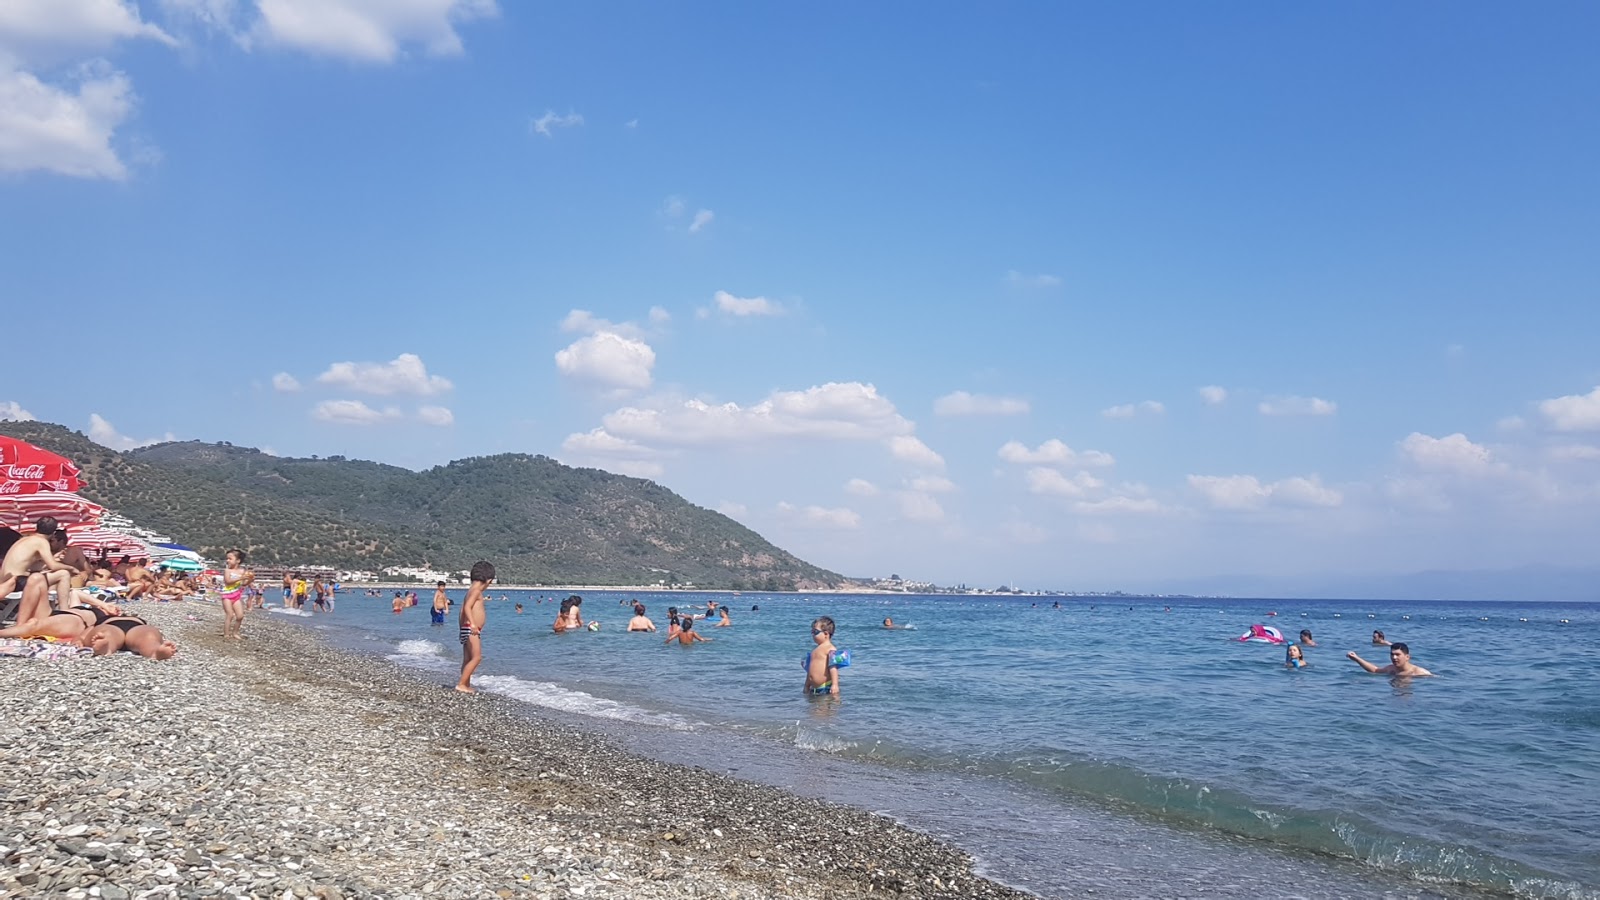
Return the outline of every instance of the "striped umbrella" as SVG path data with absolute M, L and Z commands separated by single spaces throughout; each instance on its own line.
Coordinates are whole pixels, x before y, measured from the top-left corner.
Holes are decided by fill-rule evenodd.
M 113 556 L 129 556 L 136 559 L 153 557 L 151 549 L 138 539 L 131 536 L 90 525 L 82 527 L 73 527 L 68 529 L 69 545 L 78 547 L 87 554 L 105 552 Z
M 43 491 L 32 494 L 0 496 L 0 524 L 16 527 L 26 525 L 31 526 L 39 517 L 50 516 L 65 525 L 96 523 L 105 512 L 104 508 L 72 493 L 49 491 Z

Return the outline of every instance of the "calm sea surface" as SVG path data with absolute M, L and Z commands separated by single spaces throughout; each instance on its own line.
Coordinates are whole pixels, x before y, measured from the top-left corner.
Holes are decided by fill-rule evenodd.
M 585 618 L 603 623 L 600 631 L 553 635 L 555 593 L 493 590 L 480 686 L 562 714 L 579 716 L 644 752 L 884 812 L 968 848 L 991 876 L 1049 896 L 1183 894 L 1193 896 L 1459 896 L 1600 897 L 1600 655 L 1600 605 L 1303 600 L 1201 600 L 1034 598 L 729 594 L 585 594 Z M 343 644 L 447 676 L 460 664 L 453 612 L 443 629 L 428 624 L 429 590 L 416 608 L 392 616 L 388 601 L 345 592 L 335 613 L 304 620 Z M 810 647 L 809 622 L 824 613 L 838 621 L 835 644 L 853 651 L 840 703 L 803 697 L 801 658 Z M 667 606 L 700 607 L 711 598 L 732 607 L 733 628 L 696 623 L 712 644 L 663 646 Z M 1369 642 L 1374 628 L 1411 645 L 1414 661 L 1439 676 L 1407 682 L 1366 674 L 1344 656 L 1348 649 L 1385 664 L 1388 651 Z M 1315 633 L 1307 669 L 1286 671 L 1281 647 L 1236 641 L 1253 622 Z M 627 599 L 645 602 L 662 635 L 626 633 Z M 884 616 L 914 628 L 885 630 Z

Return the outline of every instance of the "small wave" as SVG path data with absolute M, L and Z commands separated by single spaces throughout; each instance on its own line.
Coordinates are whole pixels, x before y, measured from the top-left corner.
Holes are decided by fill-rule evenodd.
M 794 745 L 800 749 L 832 753 L 840 753 L 853 749 L 856 745 L 852 742 L 822 730 L 806 728 L 802 726 L 797 728 Z
M 396 649 L 399 654 L 429 656 L 442 656 L 444 652 L 444 646 L 434 641 L 419 639 L 410 639 L 399 642 Z
M 587 716 L 625 721 L 679 730 L 692 730 L 692 723 L 681 717 L 668 713 L 655 712 L 546 682 L 529 681 L 513 676 L 496 676 L 477 677 L 476 684 L 488 690 L 536 706 Z

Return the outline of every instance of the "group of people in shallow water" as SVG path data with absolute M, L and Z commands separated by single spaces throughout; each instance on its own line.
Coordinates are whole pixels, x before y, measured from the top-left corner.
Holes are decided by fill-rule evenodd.
M 1365 671 L 1372 674 L 1382 674 L 1400 677 L 1431 677 L 1432 672 L 1411 662 L 1410 649 L 1406 643 L 1389 641 L 1382 630 L 1374 630 L 1372 634 L 1372 645 L 1388 647 L 1390 664 L 1383 666 L 1367 661 L 1353 651 L 1347 652 L 1346 657 L 1355 662 Z M 1287 643 L 1285 654 L 1285 667 L 1292 669 L 1304 667 L 1309 664 L 1304 653 L 1304 648 L 1317 646 L 1312 633 L 1309 629 L 1302 629 L 1299 633 L 1299 641 Z
M 75 564 L 83 552 L 69 546 L 66 532 L 53 517 L 43 517 L 36 522 L 34 532 L 11 540 L 0 563 L 0 597 L 20 588 L 21 595 L 14 624 L 0 630 L 0 638 L 42 639 L 72 643 L 91 650 L 96 657 L 124 651 L 161 661 L 177 654 L 177 645 L 163 634 L 158 627 L 137 616 L 124 614 L 121 608 L 84 589 L 100 577 L 111 578 L 110 570 L 85 571 Z M 145 586 L 137 594 L 158 597 L 143 578 L 129 579 L 137 586 Z M 52 606 L 51 595 L 56 597 L 56 606 Z M 136 596 L 130 587 L 128 596 Z

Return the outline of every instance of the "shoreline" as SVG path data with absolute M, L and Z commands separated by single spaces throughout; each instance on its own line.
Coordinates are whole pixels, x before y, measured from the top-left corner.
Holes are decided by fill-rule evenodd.
M 51 893 L 94 887 L 113 900 L 168 884 L 171 894 L 345 896 L 802 897 L 1024 898 L 1031 895 L 977 876 L 969 854 L 876 814 L 687 766 L 659 762 L 623 749 L 610 737 L 549 720 L 511 699 L 490 694 L 465 697 L 386 661 L 334 648 L 312 629 L 251 615 L 243 644 L 221 641 L 219 608 L 205 603 L 141 604 L 138 610 L 180 642 L 178 658 L 157 664 L 124 654 L 103 659 L 9 660 L 13 685 L 0 726 L 0 762 L 31 777 L 0 789 L 10 822 L 0 827 L 7 867 L 0 893 Z

